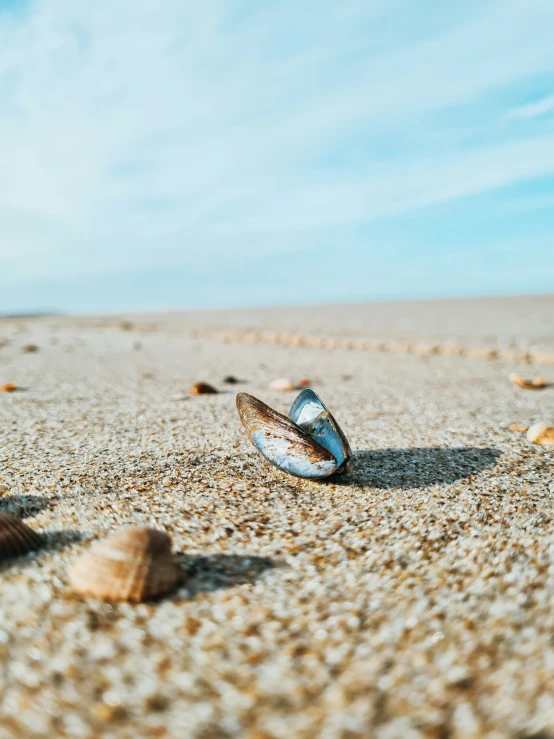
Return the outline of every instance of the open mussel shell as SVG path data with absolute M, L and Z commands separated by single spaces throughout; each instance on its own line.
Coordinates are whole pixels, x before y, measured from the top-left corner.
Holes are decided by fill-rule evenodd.
M 351 451 L 345 436 L 335 420 L 313 390 L 305 389 L 295 400 L 288 417 L 284 416 L 249 394 L 239 393 L 236 400 L 239 415 L 252 443 L 266 458 L 281 470 L 298 477 L 312 479 L 319 479 L 348 470 Z

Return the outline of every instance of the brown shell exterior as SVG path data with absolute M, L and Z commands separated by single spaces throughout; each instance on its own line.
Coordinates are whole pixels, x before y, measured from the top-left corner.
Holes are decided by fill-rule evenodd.
M 254 443 L 252 437 L 255 432 L 262 429 L 270 435 L 287 440 L 292 446 L 292 452 L 294 456 L 303 457 L 314 463 L 320 461 L 330 462 L 334 460 L 333 455 L 325 448 L 312 438 L 301 428 L 290 419 L 248 393 L 238 393 L 236 397 L 236 404 L 240 419 L 250 439 Z
M 217 394 L 218 390 L 212 386 L 207 383 L 203 382 L 198 382 L 193 385 L 189 390 L 189 394 L 195 395 L 208 394 Z
M 22 555 L 40 548 L 42 541 L 41 536 L 18 518 L 10 514 L 2 512 L 0 515 L 0 559 L 5 559 Z
M 546 379 L 547 378 L 541 377 L 531 380 L 525 379 L 520 375 L 516 373 L 512 373 L 509 377 L 511 382 L 524 389 L 532 389 L 530 390 L 542 389 L 548 386 Z
M 171 551 L 171 538 L 164 532 L 153 529 L 141 529 L 137 528 L 121 531 L 99 542 L 75 561 L 69 573 L 70 584 L 74 590 L 82 594 L 104 599 L 139 602 L 152 599 L 171 592 L 175 588 L 177 577 L 177 569 Z

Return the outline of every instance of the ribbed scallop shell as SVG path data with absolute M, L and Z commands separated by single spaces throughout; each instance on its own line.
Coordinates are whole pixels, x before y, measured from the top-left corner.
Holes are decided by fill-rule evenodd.
M 77 559 L 70 570 L 69 578 L 72 588 L 81 594 L 109 600 L 117 600 L 139 602 L 155 598 L 172 591 L 176 585 L 177 569 L 171 551 L 171 538 L 164 532 L 153 529 L 134 528 L 121 531 L 99 542 Z
M 0 559 L 4 559 L 21 555 L 39 549 L 42 543 L 42 537 L 18 518 L 5 512 L 0 512 Z

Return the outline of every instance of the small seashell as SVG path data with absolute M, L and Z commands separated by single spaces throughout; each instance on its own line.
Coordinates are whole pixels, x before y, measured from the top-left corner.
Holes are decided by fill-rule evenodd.
M 303 388 L 310 387 L 312 383 L 310 379 L 308 378 L 304 378 L 297 382 L 297 388 Z
M 532 358 L 535 363 L 540 364 L 554 364 L 554 353 L 546 352 L 534 352 Z
M 448 341 L 442 346 L 443 354 L 450 356 L 459 356 L 463 351 L 462 347 L 458 343 L 454 341 Z
M 0 387 L 0 392 L 13 392 L 17 390 L 17 385 L 13 383 L 9 382 Z
M 280 378 L 271 382 L 268 386 L 270 390 L 286 392 L 287 391 L 292 391 L 296 389 L 296 387 L 293 382 L 286 378 Z
M 512 424 L 508 427 L 510 431 L 521 432 L 523 433 L 527 431 L 529 427 L 524 425 L 513 423 L 515 424 Z
M 529 428 L 527 432 L 527 440 L 533 443 L 543 445 L 554 445 L 554 426 L 543 423 L 537 423 Z
M 32 344 L 27 344 L 22 347 L 22 352 L 25 353 L 33 353 L 37 352 L 39 349 L 38 345 Z
M 241 381 L 232 375 L 228 375 L 223 379 L 223 383 L 230 384 L 237 384 Z
M 509 374 L 510 381 L 515 384 L 521 388 L 526 389 L 541 389 L 546 387 L 547 383 L 546 378 L 542 377 L 537 378 L 533 380 L 529 380 L 525 379 L 520 375 L 516 373 Z
M 277 412 L 258 399 L 246 393 L 239 393 L 236 399 L 237 407 L 241 421 L 247 432 L 252 443 L 264 457 L 280 469 L 294 476 L 310 479 L 321 479 L 335 473 L 341 473 L 350 470 L 351 450 L 344 434 L 331 414 L 312 389 L 304 389 L 298 396 L 291 407 L 288 417 Z
M 489 358 L 489 354 L 491 350 L 485 347 L 475 347 L 473 348 L 467 348 L 465 355 L 470 358 L 485 359 Z
M 203 382 L 198 382 L 189 388 L 188 393 L 193 395 L 210 394 L 217 394 L 218 390 L 212 386 L 207 383 Z
M 5 559 L 11 557 L 15 557 L 39 549 L 42 542 L 41 536 L 18 518 L 5 512 L 0 512 L 0 559 Z
M 171 551 L 171 539 L 165 532 L 154 529 L 133 528 L 121 531 L 99 542 L 79 557 L 72 566 L 69 575 L 70 584 L 75 591 L 81 594 L 104 599 L 138 602 L 149 600 L 170 592 L 175 588 L 177 577 L 177 570 Z
M 529 354 L 523 350 L 519 349 L 511 348 L 513 349 L 505 349 L 501 351 L 500 355 L 502 360 L 509 362 L 517 363 L 521 363 L 529 361 Z
M 305 337 L 305 345 L 311 347 L 318 347 L 319 345 L 320 338 L 317 336 L 310 335 Z

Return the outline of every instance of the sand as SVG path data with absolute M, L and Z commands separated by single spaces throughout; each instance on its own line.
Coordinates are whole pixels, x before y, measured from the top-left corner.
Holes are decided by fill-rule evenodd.
M 0 396 L 0 509 L 20 515 L 35 530 L 48 533 L 43 551 L 3 563 L 0 574 L 0 737 L 130 737 L 286 739 L 359 739 L 554 737 L 554 544 L 554 450 L 530 444 L 523 433 L 510 431 L 508 426 L 554 419 L 554 387 L 528 392 L 509 383 L 509 372 L 554 379 L 554 367 L 454 356 L 362 351 L 191 338 L 191 329 L 241 326 L 238 317 L 193 319 L 189 316 L 139 317 L 132 326 L 113 319 L 48 318 L 0 320 L 0 334 L 9 340 L 0 351 L 0 383 L 15 382 L 22 390 Z M 246 390 L 285 412 L 296 394 L 268 391 L 268 382 L 282 376 L 309 378 L 342 425 L 355 452 L 353 473 L 321 483 L 290 478 L 267 464 L 249 443 L 235 411 L 235 391 Z M 157 602 L 137 605 L 106 603 L 73 595 L 66 580 L 69 566 L 94 540 L 128 525 L 163 527 L 171 535 L 181 568 L 177 592 Z M 225 391 L 215 396 L 188 396 L 186 389 L 200 379 Z M 301 321 L 297 311 L 298 328 L 315 333 L 325 322 L 321 310 Z M 551 351 L 548 329 L 536 334 L 536 346 Z M 259 312 L 241 313 L 245 328 L 257 324 Z M 478 345 L 484 334 L 469 327 L 463 335 Z M 221 384 L 228 373 L 244 381 L 235 387 Z M 525 315 L 519 316 L 518 336 L 525 336 Z M 34 354 L 21 351 L 30 342 L 40 347 Z M 279 327 L 280 315 L 274 310 L 271 328 Z M 422 323 L 417 338 L 426 339 Z
M 221 310 L 202 311 L 167 314 L 132 316 L 133 320 L 149 323 L 153 322 L 167 330 L 182 331 L 184 327 L 191 329 L 227 329 L 274 330 L 304 334 L 308 333 L 329 337 L 343 336 L 368 338 L 388 342 L 424 342 L 442 345 L 454 343 L 463 346 L 504 350 L 514 348 L 535 352 L 554 352 L 554 295 L 502 298 L 474 298 L 401 302 L 357 303 L 328 306 L 294 306 L 225 311 Z

